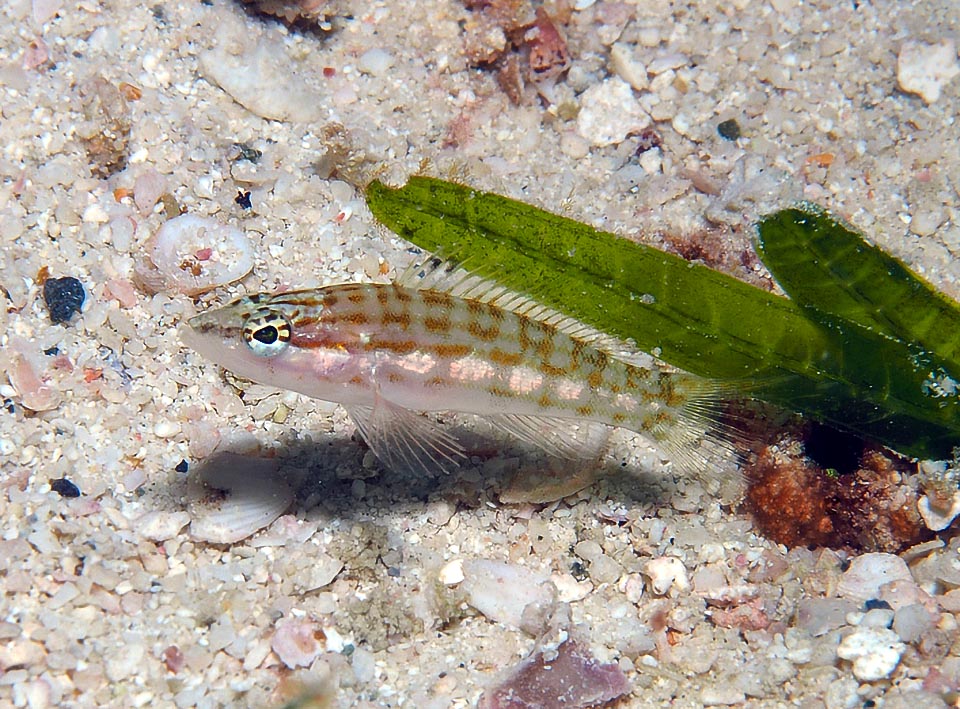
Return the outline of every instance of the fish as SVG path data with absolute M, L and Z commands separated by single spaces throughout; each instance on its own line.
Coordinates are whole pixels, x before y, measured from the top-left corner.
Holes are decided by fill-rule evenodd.
M 715 381 L 673 369 L 611 337 L 527 297 L 472 274 L 455 261 L 431 256 L 416 262 L 394 283 L 349 283 L 271 294 L 252 294 L 189 319 L 181 337 L 189 347 L 239 377 L 342 405 L 375 455 L 390 469 L 431 473 L 458 468 L 468 457 L 457 436 L 425 412 L 472 414 L 553 456 L 579 458 L 591 455 L 589 442 L 617 427 L 628 428 L 683 458 L 700 438 L 714 436 L 726 389 Z

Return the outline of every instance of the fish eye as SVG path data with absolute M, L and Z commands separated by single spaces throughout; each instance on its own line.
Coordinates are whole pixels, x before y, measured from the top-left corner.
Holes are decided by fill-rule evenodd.
M 283 351 L 290 342 L 292 333 L 290 324 L 283 314 L 272 310 L 262 309 L 256 311 L 246 319 L 242 329 L 242 336 L 247 345 L 256 355 L 264 357 L 272 357 Z

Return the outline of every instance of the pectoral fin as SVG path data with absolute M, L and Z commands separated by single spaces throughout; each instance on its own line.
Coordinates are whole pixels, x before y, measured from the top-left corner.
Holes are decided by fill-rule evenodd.
M 409 472 L 431 476 L 441 472 L 449 472 L 457 468 L 467 456 L 457 439 L 437 425 L 434 421 L 418 413 L 379 397 L 373 406 L 349 406 L 347 410 L 367 444 L 386 467 L 399 472 Z

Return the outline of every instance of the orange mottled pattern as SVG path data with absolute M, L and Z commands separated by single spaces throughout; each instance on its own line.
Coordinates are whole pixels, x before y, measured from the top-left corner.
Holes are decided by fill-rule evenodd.
M 644 432 L 660 430 L 674 422 L 687 398 L 688 375 L 677 375 L 631 365 L 554 326 L 486 302 L 459 298 L 442 292 L 379 284 L 348 284 L 311 291 L 293 292 L 265 298 L 263 305 L 282 309 L 292 328 L 292 346 L 304 350 L 332 350 L 346 352 L 371 361 L 367 385 L 403 393 L 410 408 L 459 410 L 474 413 L 519 413 L 585 418 Z M 354 375 L 353 384 L 363 385 L 363 375 Z M 418 395 L 422 397 L 422 406 L 416 407 Z

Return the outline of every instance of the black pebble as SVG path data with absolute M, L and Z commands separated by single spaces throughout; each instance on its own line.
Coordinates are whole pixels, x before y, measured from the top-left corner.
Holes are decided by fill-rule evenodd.
M 865 611 L 868 611 L 876 609 L 891 610 L 892 608 L 890 604 L 887 601 L 879 599 L 868 599 L 864 604 Z
M 189 465 L 186 460 L 181 460 L 175 468 L 175 471 L 179 473 L 185 473 L 188 471 Z
M 51 489 L 62 497 L 67 498 L 74 498 L 79 497 L 81 493 L 79 488 L 72 482 L 65 478 L 58 478 L 50 481 Z
M 238 191 L 238 195 L 234 199 L 235 203 L 239 205 L 242 209 L 251 209 L 252 205 L 250 197 L 251 197 L 251 193 L 248 191 Z
M 43 292 L 45 302 L 49 311 L 52 322 L 57 323 L 67 323 L 75 313 L 79 313 L 85 298 L 85 292 L 80 281 L 72 277 L 64 277 L 62 278 L 50 278 L 45 281 Z
M 735 141 L 741 137 L 741 130 L 738 122 L 734 119 L 728 119 L 718 124 L 717 130 L 720 136 L 725 139 L 731 141 Z

